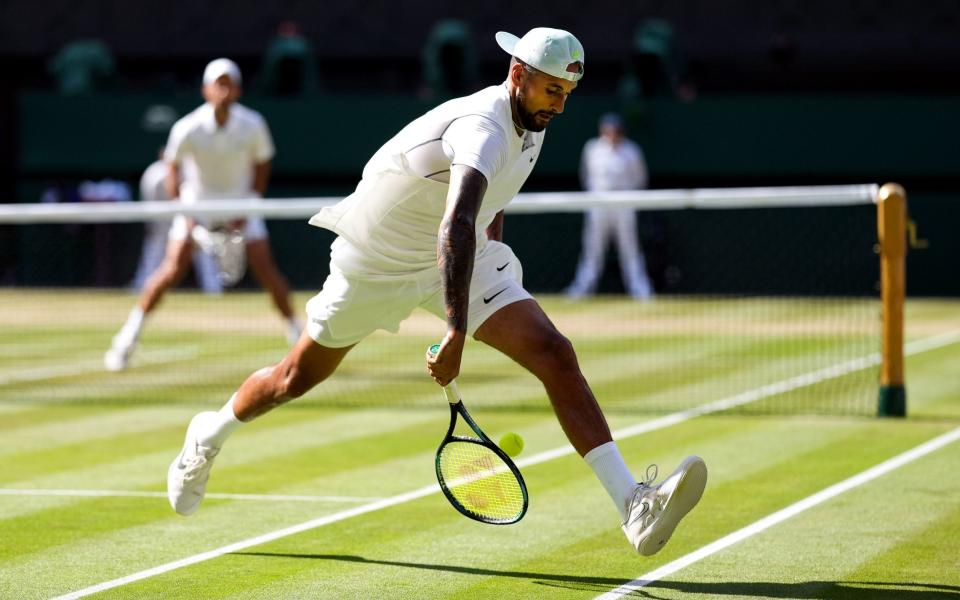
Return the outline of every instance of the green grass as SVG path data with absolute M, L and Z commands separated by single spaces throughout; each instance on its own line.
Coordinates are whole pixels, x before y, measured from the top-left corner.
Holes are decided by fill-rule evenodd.
M 255 546 L 101 592 L 101 598 L 592 598 L 960 425 L 960 382 L 955 375 L 960 342 L 909 356 L 907 364 L 909 418 L 881 420 L 868 416 L 877 388 L 860 372 L 760 400 L 761 409 L 711 414 L 619 441 L 635 474 L 656 462 L 664 473 L 690 452 L 702 455 L 711 469 L 707 493 L 664 550 L 653 558 L 639 558 L 624 541 L 613 506 L 581 458 L 569 455 L 524 468 L 532 502 L 527 518 L 512 527 L 487 526 L 464 519 L 438 493 Z M 282 331 L 260 296 L 240 294 L 215 299 L 175 293 L 148 326 L 136 367 L 120 375 L 101 372 L 98 359 L 132 301 L 126 294 L 0 292 L 0 418 L 0 489 L 160 491 L 191 414 L 220 405 L 247 373 L 283 355 Z M 789 519 L 644 588 L 637 598 L 934 598 L 960 595 L 959 443 L 955 443 Z M 836 325 L 791 326 L 821 321 L 824 305 L 815 301 L 732 301 L 710 304 L 688 299 L 641 305 L 614 299 L 572 304 L 547 298 L 543 304 L 572 340 L 615 430 L 856 357 L 874 343 L 858 324 L 829 341 Z M 240 429 L 217 460 L 209 489 L 213 493 L 385 498 L 433 484 L 433 452 L 446 427 L 447 411 L 437 389 L 422 373 L 421 355 L 441 326 L 418 315 L 399 335 L 378 335 L 356 349 L 331 384 Z M 52 597 L 361 505 L 361 501 L 238 500 L 209 497 L 196 515 L 186 519 L 173 514 L 163 497 L 0 495 L 0 599 Z M 461 388 L 476 418 L 492 437 L 517 430 L 526 440 L 525 457 L 568 445 L 537 382 L 494 353 L 471 343 Z M 960 329 L 960 301 L 918 301 L 907 304 L 909 341 Z M 831 303 L 831 309 L 852 324 L 874 308 Z M 224 316 L 243 326 L 218 332 L 210 323 Z M 757 315 L 759 325 L 744 329 L 729 319 Z M 713 367 L 683 370 L 698 359 Z

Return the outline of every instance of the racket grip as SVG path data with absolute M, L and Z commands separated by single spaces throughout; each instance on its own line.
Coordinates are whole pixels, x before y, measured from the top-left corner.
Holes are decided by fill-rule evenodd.
M 461 401 L 460 395 L 456 381 L 452 380 L 448 385 L 442 388 L 446 397 L 447 401 L 451 404 L 455 404 Z

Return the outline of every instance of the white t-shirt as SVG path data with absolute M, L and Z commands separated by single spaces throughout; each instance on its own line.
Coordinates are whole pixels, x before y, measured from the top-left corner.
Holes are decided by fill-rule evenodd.
M 250 195 L 254 173 L 254 165 L 268 161 L 274 156 L 275 150 L 269 130 L 263 117 L 257 112 L 235 103 L 230 108 L 228 119 L 223 127 L 217 127 L 212 104 L 204 104 L 174 123 L 164 154 L 165 161 L 182 163 L 181 201 L 191 203 L 198 200 L 222 198 L 243 198 Z
M 341 270 L 355 276 L 374 278 L 405 275 L 437 267 L 436 247 L 439 228 L 445 208 L 451 164 L 474 167 L 487 178 L 487 187 L 476 223 L 477 252 L 481 251 L 487 240 L 485 231 L 496 215 L 515 197 L 533 169 L 541 149 L 544 133 L 525 131 L 519 136 L 513 124 L 509 93 L 504 84 L 486 88 L 472 95 L 448 101 L 410 123 L 376 152 L 364 168 L 363 177 L 355 192 L 333 207 L 324 209 L 310 220 L 311 224 L 332 230 L 340 236 L 333 246 L 333 259 Z
M 629 190 L 646 188 L 648 178 L 646 165 L 642 151 L 638 145 L 627 139 L 622 139 L 616 146 L 604 137 L 590 139 L 584 147 L 581 159 L 581 179 L 584 189 L 592 191 Z

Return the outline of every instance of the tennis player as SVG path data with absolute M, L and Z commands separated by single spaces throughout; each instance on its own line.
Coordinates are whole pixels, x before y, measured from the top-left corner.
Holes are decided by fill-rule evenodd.
M 174 124 L 164 154 L 168 169 L 167 190 L 169 197 L 190 204 L 212 200 L 262 197 L 268 183 L 274 147 L 268 127 L 260 114 L 238 103 L 242 81 L 239 67 L 230 59 L 220 58 L 209 63 L 204 71 L 202 93 L 207 102 Z M 104 357 L 105 368 L 117 372 L 126 368 L 143 327 L 145 318 L 158 304 L 167 290 L 181 280 L 189 268 L 193 246 L 191 235 L 196 220 L 178 214 L 169 231 L 166 252 L 163 262 L 147 281 L 136 304 Z M 301 330 L 289 302 L 289 288 L 286 280 L 276 267 L 270 251 L 267 230 L 262 217 L 256 216 L 232 221 L 230 227 L 242 230 L 246 248 L 247 262 L 256 279 L 268 290 L 276 308 L 286 320 L 288 339 L 292 345 L 298 340 Z
M 520 190 L 542 150 L 545 128 L 560 114 L 584 73 L 584 50 L 576 38 L 566 31 L 537 27 L 521 38 L 500 31 L 496 42 L 512 56 L 506 82 L 445 103 L 412 122 L 377 151 L 366 166 L 356 191 L 338 204 L 315 215 L 310 222 L 339 234 L 332 245 L 331 272 L 320 293 L 307 303 L 308 325 L 299 342 L 280 363 L 260 370 L 249 377 L 220 411 L 196 414 L 188 428 L 184 445 L 168 470 L 168 497 L 175 511 L 184 516 L 196 511 L 203 497 L 212 463 L 228 436 L 242 424 L 309 390 L 331 375 L 351 348 L 378 329 L 396 332 L 400 323 L 419 305 L 447 322 L 447 332 L 435 357 L 427 357 L 427 370 L 441 386 L 458 376 L 465 339 L 470 335 L 511 357 L 541 380 L 568 439 L 596 474 L 616 505 L 628 540 L 643 555 L 655 554 L 667 540 L 681 518 L 698 502 L 706 483 L 706 467 L 699 457 L 690 457 L 658 486 L 651 478 L 638 484 L 625 463 L 580 368 L 572 344 L 560 334 L 522 284 L 522 267 L 510 248 L 501 242 L 504 208 Z

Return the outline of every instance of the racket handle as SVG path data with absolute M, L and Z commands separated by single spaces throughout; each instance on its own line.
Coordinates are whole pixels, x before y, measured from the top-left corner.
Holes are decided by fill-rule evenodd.
M 448 385 L 442 388 L 446 397 L 447 401 L 451 404 L 455 404 L 461 401 L 460 395 L 456 381 L 452 380 Z

